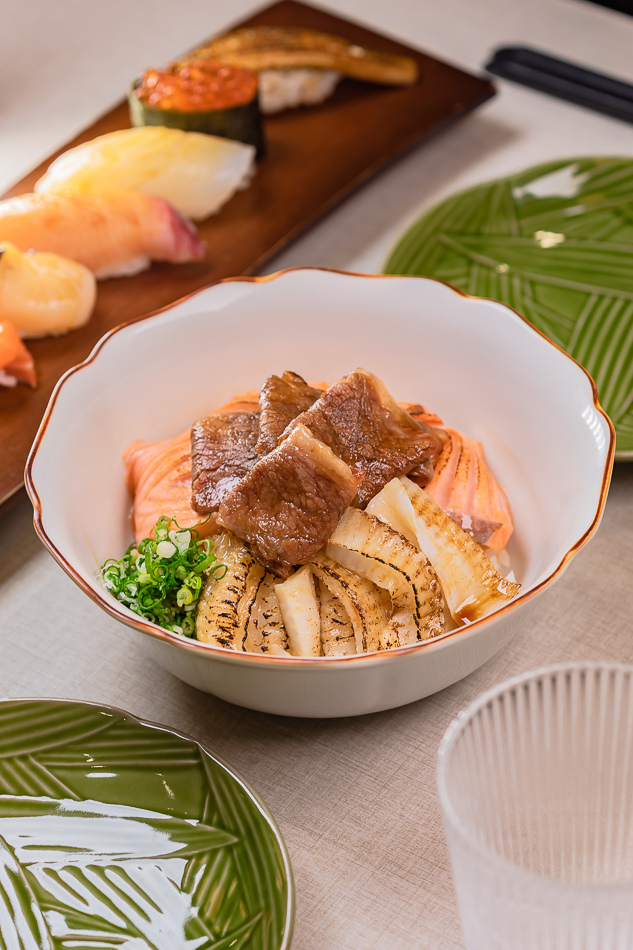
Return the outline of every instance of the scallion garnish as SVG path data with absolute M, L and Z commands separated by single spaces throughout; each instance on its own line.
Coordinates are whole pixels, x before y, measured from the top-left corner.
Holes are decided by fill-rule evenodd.
M 146 538 L 137 544 L 131 544 L 120 560 L 110 559 L 103 565 L 99 577 L 103 586 L 132 611 L 170 631 L 190 637 L 195 635 L 195 623 L 199 599 L 204 583 L 204 575 L 209 574 L 220 579 L 227 571 L 226 565 L 218 564 L 209 539 L 199 540 L 199 533 L 194 529 L 169 528 L 174 520 L 162 515 L 156 525 L 153 538 Z

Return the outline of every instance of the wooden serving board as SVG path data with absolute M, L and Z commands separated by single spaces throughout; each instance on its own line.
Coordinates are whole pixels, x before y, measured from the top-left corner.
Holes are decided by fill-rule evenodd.
M 36 362 L 39 384 L 34 391 L 22 385 L 10 389 L 0 388 L 0 512 L 8 507 L 5 503 L 21 488 L 26 457 L 55 383 L 68 368 L 83 360 L 103 333 L 121 323 L 164 306 L 218 279 L 251 273 L 394 158 L 426 136 L 484 102 L 495 93 L 491 83 L 322 10 L 291 0 L 281 0 L 238 25 L 296 25 L 329 32 L 376 50 L 413 56 L 419 63 L 421 77 L 413 87 L 395 88 L 343 80 L 332 97 L 319 107 L 291 110 L 265 119 L 267 151 L 249 188 L 236 194 L 220 212 L 198 226 L 208 248 L 204 261 L 186 265 L 157 264 L 138 276 L 100 282 L 95 312 L 86 326 L 63 337 L 32 341 L 29 345 Z M 123 101 L 19 182 L 4 197 L 30 192 L 53 159 L 62 151 L 100 135 L 129 126 L 127 103 Z

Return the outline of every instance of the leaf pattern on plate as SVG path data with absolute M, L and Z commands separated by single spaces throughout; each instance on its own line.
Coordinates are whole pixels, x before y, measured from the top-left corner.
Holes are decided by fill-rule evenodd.
M 282 844 L 263 807 L 235 776 L 195 743 L 121 713 L 78 703 L 47 701 L 0 701 L 0 948 L 20 950 L 109 950 L 241 950 L 287 950 L 292 930 L 292 900 Z
M 561 160 L 533 167 L 515 175 L 469 189 L 446 200 L 421 217 L 399 241 L 383 268 L 385 273 L 427 276 L 442 279 L 468 294 L 499 300 L 514 308 L 582 364 L 595 380 L 602 405 L 615 424 L 617 458 L 633 458 L 633 163 L 630 159 L 605 157 Z

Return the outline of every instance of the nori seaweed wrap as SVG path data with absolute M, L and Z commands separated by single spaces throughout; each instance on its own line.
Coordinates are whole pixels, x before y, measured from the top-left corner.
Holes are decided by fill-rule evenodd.
M 264 155 L 265 149 L 262 121 L 258 100 L 258 76 L 253 71 L 228 65 L 217 60 L 205 59 L 172 64 L 165 69 L 150 69 L 135 83 L 129 93 L 130 116 L 133 126 L 152 125 L 214 135 L 255 145 L 258 160 Z

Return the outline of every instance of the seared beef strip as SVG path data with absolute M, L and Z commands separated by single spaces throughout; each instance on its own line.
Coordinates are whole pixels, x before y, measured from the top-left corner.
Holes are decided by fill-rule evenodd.
M 271 452 L 261 458 L 224 498 L 220 506 L 218 519 L 222 525 L 247 543 L 258 562 L 271 572 L 282 578 L 288 577 L 293 567 L 307 562 L 327 541 L 341 516 L 356 494 L 361 477 L 357 474 L 328 447 L 319 441 L 303 425 L 297 425 L 285 440 Z
M 260 455 L 266 454 L 275 448 L 282 433 L 289 423 L 301 413 L 306 410 L 321 396 L 323 391 L 312 387 L 300 376 L 287 370 L 282 377 L 272 376 L 267 379 L 259 395 L 260 417 L 259 436 L 256 448 Z
M 255 447 L 259 429 L 259 412 L 236 412 L 227 414 L 215 414 L 194 423 L 191 432 L 192 466 L 192 508 L 201 513 L 216 511 L 225 495 L 245 475 L 249 472 L 258 457 Z
M 429 457 L 416 466 L 407 473 L 409 477 L 416 481 L 421 487 L 425 487 L 430 482 L 433 477 L 434 471 L 434 463 L 435 459 Z
M 380 379 L 362 369 L 358 369 L 329 388 L 311 407 L 296 418 L 286 430 L 286 437 L 298 426 L 305 426 L 318 439 L 330 447 L 334 453 L 350 465 L 364 472 L 365 477 L 358 491 L 358 502 L 362 507 L 393 478 L 405 474 L 438 454 L 441 448 L 441 438 L 426 424 L 413 419 L 410 414 L 396 404 Z
M 434 474 L 434 468 L 442 448 L 448 439 L 448 435 L 442 427 L 441 420 L 431 411 L 419 404 L 400 404 L 415 420 L 423 424 L 427 424 L 427 420 L 434 420 L 432 424 L 428 422 L 438 439 L 437 451 L 431 456 L 423 461 L 409 472 L 408 476 L 423 488 L 430 482 Z

